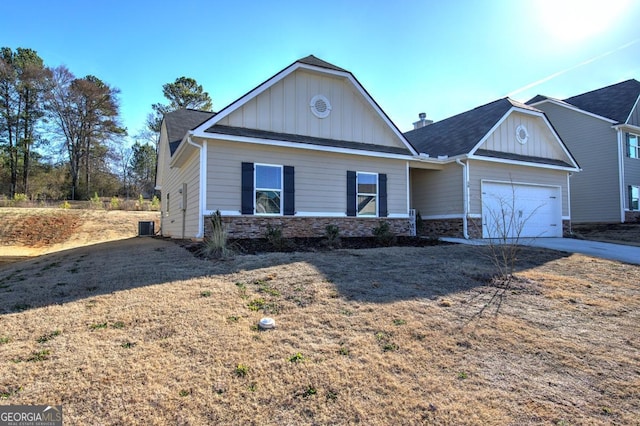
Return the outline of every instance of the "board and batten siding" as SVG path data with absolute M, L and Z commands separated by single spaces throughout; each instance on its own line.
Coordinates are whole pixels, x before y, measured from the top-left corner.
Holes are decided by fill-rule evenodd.
M 162 235 L 177 238 L 182 238 L 182 231 L 183 213 L 181 209 L 182 194 L 179 193 L 183 183 L 187 183 L 187 202 L 185 218 L 185 238 L 193 238 L 198 234 L 199 228 L 199 217 L 200 213 L 199 204 L 200 180 L 199 182 L 200 158 L 200 150 L 195 149 L 185 162 L 179 167 L 168 168 L 162 191 L 164 211 L 163 209 L 162 231 Z M 168 214 L 166 204 L 167 194 L 170 194 L 169 199 Z
M 350 170 L 355 171 L 387 174 L 388 215 L 408 215 L 407 200 L 407 167 L 405 161 L 316 151 L 301 149 L 268 146 L 220 140 L 208 140 L 207 183 L 207 202 L 206 209 L 210 211 L 220 210 L 241 213 L 241 164 L 245 162 L 293 166 L 295 171 L 295 210 L 298 214 L 339 215 L 346 215 L 346 172 Z
M 593 222 L 619 222 L 621 217 L 620 204 L 618 151 L 617 135 L 611 124 L 605 121 L 591 116 L 549 103 L 543 103 L 535 106 L 544 111 L 565 144 L 571 152 L 582 170 L 571 177 L 571 210 L 572 222 L 578 223 Z
M 462 167 L 453 163 L 447 165 L 441 170 L 435 170 L 411 169 L 411 208 L 419 212 L 422 218 L 449 216 L 457 216 L 462 217 L 464 212 L 463 203 L 463 192 L 462 187 L 463 171 Z
M 481 184 L 482 180 L 519 183 L 555 186 L 561 188 L 562 198 L 562 216 L 566 218 L 569 214 L 567 178 L 567 172 L 559 170 L 547 169 L 525 166 L 502 164 L 493 162 L 469 160 L 469 194 L 470 214 L 479 216 L 482 212 L 482 201 Z
M 366 101 L 349 80 L 343 77 L 321 74 L 299 69 L 279 81 L 239 108 L 220 120 L 217 124 L 262 130 L 280 133 L 303 135 L 315 137 L 406 148 L 404 144 Z M 323 95 L 329 100 L 332 109 L 328 117 L 321 119 L 312 114 L 310 107 L 310 100 L 317 94 Z
M 636 126 L 640 126 L 640 103 L 638 102 L 637 102 L 628 119 L 626 123 L 632 125 Z
M 571 163 L 571 159 L 567 156 L 542 118 L 516 112 L 512 112 L 489 136 L 480 149 L 511 153 L 520 155 L 561 160 Z M 516 130 L 519 125 L 523 125 L 527 129 L 528 135 L 528 141 L 524 144 L 519 143 L 516 138 Z

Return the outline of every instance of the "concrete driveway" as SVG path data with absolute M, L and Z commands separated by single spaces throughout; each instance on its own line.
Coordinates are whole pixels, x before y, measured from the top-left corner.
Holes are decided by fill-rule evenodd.
M 544 248 L 573 253 L 579 253 L 595 257 L 624 262 L 632 264 L 640 265 L 640 247 L 584 240 L 580 240 L 568 238 L 538 238 L 536 239 L 521 239 L 519 243 L 522 245 Z M 466 240 L 458 238 L 442 238 L 443 241 L 476 245 L 484 245 L 488 244 L 488 240 L 477 239 L 473 240 Z

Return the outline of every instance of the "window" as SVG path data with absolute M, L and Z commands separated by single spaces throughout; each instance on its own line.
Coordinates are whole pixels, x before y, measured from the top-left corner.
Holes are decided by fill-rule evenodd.
M 295 175 L 293 166 L 268 165 L 243 162 L 241 178 L 241 214 L 246 215 L 260 214 L 265 215 L 295 215 Z
M 267 214 L 280 215 L 282 210 L 281 199 L 282 201 L 282 166 L 261 165 L 255 164 L 255 204 L 256 214 Z
M 377 217 L 377 193 L 378 186 L 377 184 L 378 178 L 377 174 L 357 172 L 357 216 L 370 216 Z
M 631 158 L 640 159 L 640 146 L 639 142 L 640 136 L 632 134 L 627 134 L 627 155 Z
M 636 211 L 640 210 L 640 186 L 629 186 L 629 210 L 632 210 Z

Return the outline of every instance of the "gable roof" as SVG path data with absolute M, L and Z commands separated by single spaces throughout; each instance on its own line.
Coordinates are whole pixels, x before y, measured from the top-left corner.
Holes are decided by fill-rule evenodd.
M 513 100 L 509 98 L 502 98 L 474 109 L 405 133 L 405 135 L 410 142 L 419 152 L 429 154 L 430 157 L 445 156 L 452 157 L 470 153 L 473 149 L 510 110 L 514 107 L 540 113 L 540 110 Z
M 584 111 L 612 120 L 618 123 L 626 123 L 628 118 L 640 96 L 640 82 L 634 79 L 630 79 L 622 82 L 591 91 L 568 98 L 561 101 L 541 95 L 536 96 L 527 102 L 527 104 L 533 104 L 549 100 L 560 104 L 565 103 Z
M 640 95 L 640 82 L 634 79 L 630 79 L 616 84 L 565 99 L 566 102 L 586 111 L 615 120 L 619 123 L 625 123 L 629 116 Z
M 206 137 L 216 132 L 210 131 L 219 121 L 283 79 L 288 75 L 300 68 L 330 73 L 337 76 L 341 76 L 349 80 L 363 97 L 397 137 L 406 148 L 403 152 L 412 155 L 418 154 L 414 148 L 388 116 L 355 77 L 351 72 L 311 55 L 296 60 L 296 61 L 221 110 L 216 114 L 192 129 L 197 136 Z M 334 146 L 338 148 L 344 148 L 344 143 L 350 143 L 354 146 L 369 145 L 356 142 L 307 137 L 303 135 L 291 135 L 281 134 L 285 137 L 277 139 L 288 141 L 287 137 L 294 136 L 309 139 L 304 143 L 314 144 L 311 140 L 324 141 L 323 146 Z M 386 146 L 370 144 L 367 151 L 389 152 Z
M 171 155 L 173 155 L 187 132 L 195 128 L 202 123 L 215 115 L 217 113 L 190 109 L 180 109 L 164 115 L 164 121 L 166 126 Z

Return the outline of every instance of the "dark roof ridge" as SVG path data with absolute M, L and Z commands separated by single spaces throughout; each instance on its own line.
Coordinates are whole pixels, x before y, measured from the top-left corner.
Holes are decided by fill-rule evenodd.
M 330 63 L 319 58 L 313 55 L 308 55 L 308 56 L 298 59 L 296 62 L 304 64 L 309 65 L 320 67 L 337 71 L 345 72 L 349 72 L 347 70 Z

